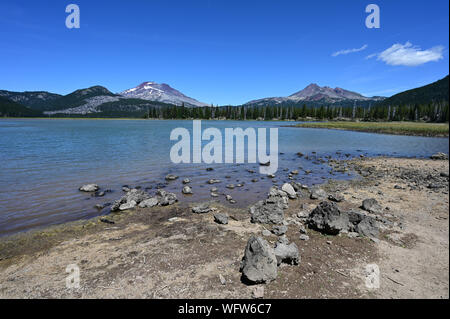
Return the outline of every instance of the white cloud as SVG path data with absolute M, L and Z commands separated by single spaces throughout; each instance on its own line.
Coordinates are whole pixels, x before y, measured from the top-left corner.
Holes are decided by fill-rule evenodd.
M 347 49 L 338 51 L 333 53 L 332 56 L 335 57 L 341 55 L 345 55 L 351 53 L 359 52 L 364 50 L 368 47 L 367 43 L 360 48 Z
M 407 66 L 417 66 L 429 62 L 433 61 L 437 61 L 443 58 L 444 46 L 436 46 L 431 48 L 427 50 L 423 50 L 419 47 L 413 46 L 409 41 L 404 44 L 396 43 L 389 48 L 384 51 L 380 53 L 372 54 L 366 57 L 366 60 L 376 56 L 377 60 L 381 60 L 387 64 L 396 66 L 400 65 Z

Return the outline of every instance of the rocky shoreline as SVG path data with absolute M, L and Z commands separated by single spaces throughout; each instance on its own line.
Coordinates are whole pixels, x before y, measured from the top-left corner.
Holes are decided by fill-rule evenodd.
M 330 181 L 322 186 L 308 187 L 292 180 L 279 187 L 271 187 L 266 198 L 245 209 L 227 207 L 214 201 L 192 204 L 179 201 L 175 194 L 159 189 L 153 197 L 144 190 L 124 188 L 124 195 L 111 204 L 111 214 L 93 219 L 0 239 L 0 296 L 6 298 L 116 298 L 335 298 L 448 298 L 448 157 L 440 153 L 432 159 L 362 158 L 347 160 L 328 159 L 333 171 L 349 170 L 358 172 L 361 178 L 349 181 Z M 66 267 L 69 263 L 80 266 L 81 288 L 65 289 Z M 381 273 L 379 289 L 370 289 L 365 286 L 367 264 L 378 264 Z M 80 191 L 97 193 L 102 191 L 96 184 L 80 186 Z M 183 180 L 182 194 L 190 194 L 189 180 Z M 168 174 L 165 180 L 176 180 L 177 176 Z M 218 191 L 211 186 L 211 197 Z M 291 177 L 296 174 L 295 170 L 288 173 Z

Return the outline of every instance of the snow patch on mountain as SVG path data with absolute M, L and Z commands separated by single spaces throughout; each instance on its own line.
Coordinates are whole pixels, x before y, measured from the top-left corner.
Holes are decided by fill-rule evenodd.
M 185 106 L 189 106 L 200 107 L 207 106 L 207 104 L 196 100 L 187 96 L 175 89 L 164 83 L 160 84 L 155 82 L 144 82 L 136 87 L 124 91 L 119 94 L 126 98 L 135 98 L 147 100 L 152 101 L 156 101 L 170 104 L 181 105 L 184 103 Z

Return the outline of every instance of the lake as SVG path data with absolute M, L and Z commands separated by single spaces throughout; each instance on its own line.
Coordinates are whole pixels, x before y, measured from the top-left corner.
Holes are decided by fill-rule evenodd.
M 432 138 L 375 134 L 346 131 L 283 127 L 297 122 L 214 121 L 202 121 L 202 128 L 213 127 L 220 129 L 242 127 L 265 128 L 278 127 L 279 166 L 275 183 L 264 175 L 258 174 L 259 164 L 173 164 L 170 160 L 170 148 L 176 143 L 168 138 L 173 128 L 184 127 L 192 131 L 192 121 L 172 120 L 134 120 L 0 119 L 0 126 L 0 236 L 60 223 L 88 218 L 108 213 L 108 209 L 98 210 L 94 208 L 95 204 L 115 201 L 122 195 L 122 185 L 146 188 L 153 194 L 158 186 L 175 192 L 181 202 L 211 200 L 209 189 L 215 185 L 223 195 L 216 199 L 226 203 L 223 194 L 232 194 L 237 206 L 246 206 L 264 197 L 271 185 L 279 185 L 288 180 L 288 170 L 299 169 L 301 173 L 295 177 L 297 181 L 309 185 L 323 183 L 327 178 L 342 179 L 354 178 L 353 174 L 343 173 L 330 174 L 330 167 L 325 163 L 298 157 L 295 153 L 314 154 L 312 158 L 323 158 L 328 155 L 337 158 L 357 157 L 361 154 L 369 156 L 427 157 L 436 152 L 449 152 L 448 138 Z M 96 182 L 102 189 L 112 190 L 103 197 L 93 197 L 89 194 L 78 191 L 80 185 Z M 182 178 L 190 178 L 194 195 L 182 195 Z M 166 183 L 164 177 L 169 173 L 179 175 L 179 180 Z M 245 183 L 244 187 L 228 190 L 225 186 L 232 183 Z M 205 182 L 213 177 L 222 180 L 220 184 L 210 185 Z M 207 166 L 215 169 L 207 172 Z M 307 175 L 304 170 L 312 170 Z

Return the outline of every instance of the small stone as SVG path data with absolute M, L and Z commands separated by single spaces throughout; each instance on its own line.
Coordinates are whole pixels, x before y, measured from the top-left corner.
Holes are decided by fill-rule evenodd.
M 219 279 L 222 285 L 225 285 L 226 283 L 226 281 L 223 275 L 219 274 Z
M 268 237 L 272 235 L 272 234 L 269 230 L 265 229 L 262 231 L 262 235 L 266 237 Z
M 309 236 L 305 234 L 301 234 L 299 237 L 300 240 L 307 241 L 309 240 Z
M 192 194 L 192 188 L 188 186 L 184 186 L 182 190 L 182 193 L 185 194 Z
M 214 220 L 216 223 L 225 225 L 228 224 L 228 215 L 221 213 L 218 213 L 214 214 Z
M 165 178 L 168 182 L 169 181 L 175 180 L 179 177 L 173 174 L 169 174 L 168 175 L 167 174 Z
M 264 286 L 257 286 L 253 288 L 252 293 L 252 298 L 255 299 L 263 299 L 264 297 Z
M 182 183 L 183 181 L 183 184 L 187 184 L 191 182 L 189 178 L 184 178 L 186 179 L 183 179 Z
M 209 213 L 211 210 L 211 209 L 208 204 L 201 204 L 203 205 L 196 206 L 192 208 L 193 213 L 201 214 L 205 213 Z
M 272 233 L 278 236 L 284 235 L 287 231 L 288 230 L 287 226 L 281 225 L 275 225 L 277 226 L 273 226 L 272 231 Z
M 82 186 L 78 189 L 81 191 L 86 192 L 94 192 L 98 190 L 99 188 L 100 187 L 96 184 L 87 184 Z

